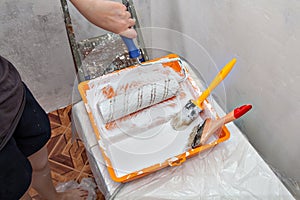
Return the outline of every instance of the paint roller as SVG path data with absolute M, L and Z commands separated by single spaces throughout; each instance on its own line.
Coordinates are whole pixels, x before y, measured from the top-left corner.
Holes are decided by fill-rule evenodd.
M 172 76 L 168 76 L 157 80 L 152 83 L 145 84 L 141 86 L 134 88 L 125 90 L 124 92 L 117 95 L 111 98 L 98 103 L 97 106 L 102 118 L 105 123 L 111 122 L 138 111 L 164 101 L 173 97 L 179 92 L 180 86 L 178 81 Z
M 184 75 L 183 79 L 179 81 L 172 76 L 167 76 L 161 77 L 154 74 L 156 80 L 151 83 L 144 84 L 138 87 L 126 90 L 122 93 L 120 93 L 113 97 L 101 102 L 97 102 L 97 107 L 100 114 L 104 123 L 108 123 L 114 121 L 123 117 L 141 110 L 176 96 L 180 88 L 179 83 L 180 82 L 186 79 L 186 75 L 185 71 L 182 67 L 182 71 Z M 159 64 L 177 61 L 180 61 L 180 58 L 165 58 L 157 60 L 150 62 L 141 63 L 140 60 L 141 53 L 134 43 L 133 39 L 128 38 L 121 36 L 123 41 L 127 47 L 130 58 L 136 60 L 135 63 L 141 66 L 145 66 L 150 65 Z M 139 74 L 142 76 L 144 74 Z

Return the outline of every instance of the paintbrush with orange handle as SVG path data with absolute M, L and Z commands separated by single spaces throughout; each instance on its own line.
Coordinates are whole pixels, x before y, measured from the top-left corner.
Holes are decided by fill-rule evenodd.
M 223 117 L 218 119 L 214 120 L 210 118 L 205 120 L 203 124 L 196 126 L 190 136 L 188 144 L 189 147 L 195 148 L 202 145 L 215 133 L 225 124 L 231 122 L 240 117 L 250 110 L 252 107 L 252 105 L 244 105 L 240 107 L 235 109 Z

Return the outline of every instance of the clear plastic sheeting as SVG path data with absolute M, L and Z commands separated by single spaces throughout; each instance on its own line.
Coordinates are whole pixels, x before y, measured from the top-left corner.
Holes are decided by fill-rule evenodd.
M 78 188 L 80 188 L 87 191 L 88 192 L 88 196 L 87 196 L 86 200 L 96 200 L 97 196 L 95 191 L 96 187 L 96 185 L 93 180 L 92 178 L 83 178 L 80 183 L 78 183 L 75 181 L 74 180 L 63 183 L 59 183 L 56 187 L 56 190 L 59 192 L 63 192 L 67 190 Z
M 110 177 L 105 166 L 90 123 L 82 101 L 73 107 L 73 115 L 76 127 L 79 134 L 93 158 L 95 162 L 93 172 L 96 179 L 101 179 L 105 185 L 100 186 L 101 192 L 105 195 L 107 199 L 285 199 L 294 199 L 293 197 L 269 167 L 259 155 L 236 126 L 232 123 L 226 125 L 231 133 L 231 138 L 227 141 L 206 152 L 202 153 L 195 157 L 188 160 L 178 167 L 169 167 L 137 180 L 124 184 L 113 182 Z M 214 103 L 217 112 L 221 117 L 225 114 L 216 103 Z
M 84 75 L 84 79 L 87 80 L 93 79 L 102 75 L 110 73 L 116 70 L 122 69 L 131 65 L 133 61 L 129 57 L 126 46 L 121 39 L 120 36 L 112 33 L 109 33 L 96 38 L 87 39 L 79 42 L 79 50 L 81 54 L 82 60 L 82 64 L 79 68 L 79 73 Z

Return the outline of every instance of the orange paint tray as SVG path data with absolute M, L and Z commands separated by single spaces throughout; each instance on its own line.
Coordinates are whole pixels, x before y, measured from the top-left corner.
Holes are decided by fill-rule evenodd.
M 179 78 L 183 76 L 182 68 L 186 68 L 186 63 L 176 60 L 177 61 L 166 62 L 162 64 L 154 65 L 131 67 L 87 81 L 80 83 L 78 88 L 87 110 L 94 132 L 98 140 L 99 147 L 101 151 L 109 173 L 112 179 L 117 182 L 127 182 L 145 176 L 163 168 L 170 166 L 172 167 L 180 165 L 188 159 L 201 153 L 230 138 L 230 133 L 227 128 L 223 126 L 221 133 L 207 144 L 193 149 L 187 149 L 186 146 L 188 138 L 192 130 L 195 126 L 204 120 L 199 117 L 188 127 L 182 131 L 176 131 L 171 128 L 170 121 L 171 117 L 181 109 L 189 99 L 195 99 L 199 96 L 200 90 L 186 71 L 187 79 L 180 84 L 181 90 L 179 94 L 175 97 L 117 120 L 106 124 L 102 123 L 94 102 L 101 101 L 98 99 L 98 94 L 110 99 L 113 94 L 116 82 L 122 83 L 125 79 L 121 82 L 122 77 L 126 77 L 133 74 L 142 67 L 150 72 L 155 68 L 161 68 L 163 73 L 168 73 Z M 215 115 L 209 102 L 205 100 L 205 108 L 201 115 L 202 117 Z M 170 55 L 150 61 L 151 63 L 162 59 L 178 58 L 177 55 L 171 54 Z

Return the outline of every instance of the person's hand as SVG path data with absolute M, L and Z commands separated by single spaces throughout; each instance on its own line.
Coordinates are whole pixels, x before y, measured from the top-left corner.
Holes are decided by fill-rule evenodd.
M 73 4 L 85 18 L 95 25 L 99 27 L 117 34 L 119 34 L 129 38 L 135 38 L 137 35 L 136 31 L 130 27 L 135 26 L 135 20 L 131 18 L 130 12 L 126 11 L 126 6 L 120 3 L 107 0 L 70 0 Z

